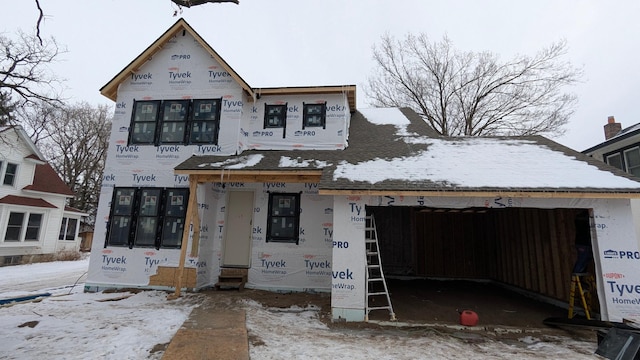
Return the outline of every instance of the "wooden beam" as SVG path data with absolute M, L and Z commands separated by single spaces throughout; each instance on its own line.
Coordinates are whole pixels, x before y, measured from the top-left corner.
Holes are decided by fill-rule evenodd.
M 292 175 L 271 175 L 267 176 L 263 175 L 261 176 L 257 175 L 253 176 L 249 175 L 233 175 L 221 177 L 222 176 L 208 175 L 199 175 L 195 176 L 198 183 L 229 183 L 233 182 L 252 183 L 277 182 L 294 183 L 318 183 L 320 180 L 320 176 L 310 175 L 300 175 L 296 176 Z
M 177 174 L 192 175 L 215 175 L 219 176 L 224 175 L 225 177 L 233 174 L 238 175 L 280 175 L 284 174 L 303 175 L 322 175 L 322 169 L 306 170 L 221 170 L 217 169 L 203 170 L 187 170 L 177 169 L 173 172 Z
M 181 294 L 182 280 L 184 269 L 186 256 L 186 252 L 188 244 L 188 238 L 190 230 L 190 225 L 193 221 L 194 213 L 193 208 L 197 208 L 197 181 L 194 179 L 190 179 L 190 191 L 184 228 L 182 238 L 180 255 L 179 264 L 174 282 L 175 288 L 175 292 L 167 297 L 168 300 L 173 300 L 179 298 Z M 198 217 L 196 210 L 195 212 L 195 217 Z
M 195 178 L 198 183 L 219 183 L 242 182 L 249 183 L 272 182 L 303 183 L 319 183 L 322 175 L 322 170 L 303 170 L 281 171 L 263 170 L 257 171 L 239 170 L 227 171 L 215 170 L 175 170 L 174 173 L 178 174 L 187 175 L 191 178 Z
M 199 249 L 200 227 L 200 218 L 198 212 L 198 207 L 196 203 L 196 206 L 191 206 L 187 209 L 191 209 L 192 216 L 193 222 L 193 232 L 191 249 L 190 256 L 193 257 L 197 257 Z M 187 224 L 185 221 L 185 227 Z M 197 191 L 197 185 L 196 188 Z
M 543 192 L 511 191 L 432 191 L 417 190 L 415 191 L 403 190 L 355 190 L 319 189 L 319 195 L 374 196 L 416 196 L 439 197 L 495 197 L 497 196 L 519 198 L 565 198 L 588 199 L 636 199 L 640 198 L 640 193 L 633 193 L 617 192 L 613 193 L 585 192 L 555 192 L 547 191 Z

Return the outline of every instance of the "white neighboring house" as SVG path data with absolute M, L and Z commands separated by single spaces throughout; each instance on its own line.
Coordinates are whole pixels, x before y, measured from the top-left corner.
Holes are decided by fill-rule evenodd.
M 78 251 L 81 240 L 78 236 L 78 228 L 84 212 L 66 206 L 67 199 L 73 197 L 74 193 L 62 180 L 48 163 L 21 126 L 6 126 L 0 128 L 0 266 L 37 261 L 42 258 L 64 251 Z

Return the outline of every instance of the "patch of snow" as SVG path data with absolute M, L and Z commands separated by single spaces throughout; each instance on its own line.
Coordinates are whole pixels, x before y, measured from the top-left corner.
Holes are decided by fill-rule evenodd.
M 264 156 L 261 154 L 250 154 L 252 155 L 241 156 L 220 162 L 205 164 L 199 164 L 198 167 L 213 167 L 227 169 L 239 169 L 254 166 L 260 162 Z
M 506 140 L 491 138 L 463 138 L 456 140 L 445 140 L 429 138 L 412 138 L 412 142 L 420 142 L 428 145 L 428 149 L 414 156 L 387 160 L 375 159 L 355 164 L 344 162 L 339 164 L 334 174 L 334 181 L 343 178 L 353 181 L 362 181 L 374 184 L 386 180 L 419 181 L 428 181 L 444 184 L 450 187 L 486 187 L 575 188 L 640 188 L 640 183 L 613 174 L 559 152 L 526 140 Z
M 0 307 L 0 359 L 28 360 L 40 358 L 53 359 L 161 359 L 163 351 L 151 352 L 155 345 L 168 343 L 186 319 L 201 295 L 187 293 L 177 300 L 167 300 L 167 292 L 145 291 L 138 293 L 83 293 L 83 284 L 73 285 L 72 279 L 80 277 L 86 270 L 87 262 L 74 262 L 58 262 L 0 267 L 0 298 L 17 293 L 29 293 L 33 286 L 23 288 L 23 284 L 35 276 L 52 275 L 68 280 L 67 286 L 56 285 L 45 289 L 52 289 L 52 295 L 37 302 L 30 302 Z M 490 359 L 572 359 L 598 358 L 594 353 L 597 347 L 596 341 L 582 341 L 560 336 L 533 337 L 523 334 L 522 338 L 511 342 L 480 336 L 472 337 L 468 340 L 427 327 L 421 328 L 388 327 L 370 328 L 331 328 L 320 320 L 320 309 L 317 305 L 295 306 L 288 308 L 267 308 L 253 300 L 244 300 L 238 305 L 246 311 L 246 324 L 250 338 L 249 351 L 252 360 L 280 359 L 444 359 L 469 358 L 481 360 Z
M 285 156 L 281 156 L 279 162 L 278 166 L 283 168 L 290 167 L 295 167 L 306 168 L 311 167 L 320 169 L 332 165 L 325 161 L 313 160 L 304 160 L 299 157 L 294 159 Z

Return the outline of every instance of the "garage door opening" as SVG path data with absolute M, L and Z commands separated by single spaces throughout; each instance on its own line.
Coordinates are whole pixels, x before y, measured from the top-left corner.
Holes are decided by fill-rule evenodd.
M 367 212 L 375 217 L 382 263 L 395 311 L 399 319 L 403 318 L 402 304 L 415 298 L 416 304 L 405 304 L 409 310 L 421 305 L 435 314 L 439 306 L 425 306 L 443 304 L 443 316 L 458 316 L 450 310 L 454 305 L 470 307 L 474 304 L 495 304 L 496 309 L 488 310 L 506 326 L 504 314 L 511 312 L 526 320 L 525 312 L 542 311 L 541 316 L 567 316 L 572 274 L 578 258 L 576 239 L 576 219 L 588 209 L 488 208 L 454 209 L 419 207 L 367 207 Z M 594 285 L 589 292 L 592 314 L 599 309 L 596 290 Z M 595 275 L 593 258 L 589 257 L 583 271 Z M 595 235 L 589 226 L 589 250 Z M 579 315 L 582 309 L 576 301 L 576 309 Z M 513 304 L 522 304 L 525 308 L 518 308 Z M 459 299 L 473 300 L 461 303 Z

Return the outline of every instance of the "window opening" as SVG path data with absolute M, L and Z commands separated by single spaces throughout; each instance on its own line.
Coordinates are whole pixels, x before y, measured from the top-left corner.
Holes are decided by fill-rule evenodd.
M 286 242 L 298 244 L 299 240 L 300 197 L 300 193 L 269 193 L 269 205 L 267 229 L 267 242 Z
M 185 188 L 115 188 L 113 197 L 107 237 L 105 245 L 135 247 L 177 248 L 181 246 L 189 190 Z
M 324 130 L 326 127 L 326 101 L 325 103 L 315 104 L 303 104 L 303 129 L 307 127 L 322 127 Z
M 286 124 L 287 104 L 281 105 L 273 105 L 265 104 L 265 109 L 264 128 L 283 128 L 283 139 L 286 135 Z
M 13 186 L 16 178 L 18 165 L 13 163 L 7 163 L 5 172 L 3 182 L 4 185 Z

